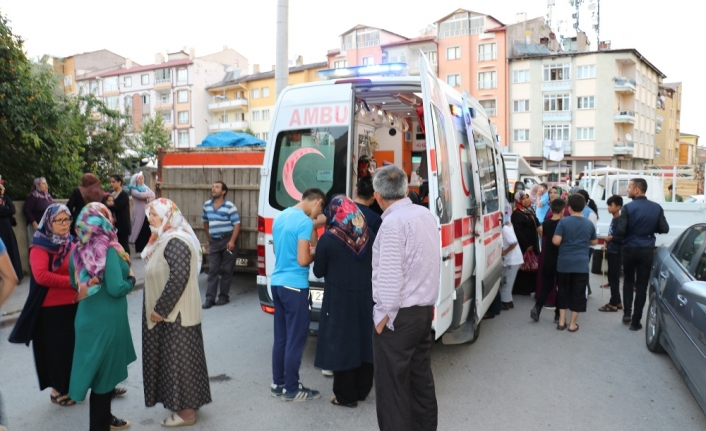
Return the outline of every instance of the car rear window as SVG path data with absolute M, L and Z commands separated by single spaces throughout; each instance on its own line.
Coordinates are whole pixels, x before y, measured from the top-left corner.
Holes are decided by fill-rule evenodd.
M 346 183 L 348 152 L 348 126 L 301 129 L 283 131 L 278 134 L 275 141 L 274 156 L 272 167 L 273 180 L 270 185 L 269 196 L 270 205 L 274 208 L 281 210 L 296 204 L 301 200 L 302 193 L 309 188 L 319 188 L 330 197 L 339 193 L 346 193 Z

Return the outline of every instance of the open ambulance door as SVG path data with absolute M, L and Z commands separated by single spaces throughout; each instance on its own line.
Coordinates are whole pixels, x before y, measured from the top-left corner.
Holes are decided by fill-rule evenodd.
M 488 122 L 490 137 L 485 136 L 480 130 L 474 130 L 473 121 L 470 112 L 470 104 L 471 96 L 464 92 L 462 96 L 464 107 L 464 120 L 469 141 L 471 145 L 471 158 L 474 170 L 477 174 L 477 179 L 474 183 L 477 200 L 474 225 L 476 229 L 475 250 L 475 282 L 476 320 L 480 321 L 495 297 L 491 294 L 494 287 L 499 286 L 502 276 L 502 230 L 505 198 L 500 195 L 505 188 L 500 182 L 504 180 L 504 174 L 499 174 L 497 156 L 493 134 L 492 125 Z
M 450 143 L 453 142 L 452 127 L 450 120 L 451 113 L 447 99 L 440 86 L 437 78 L 424 55 L 420 55 L 420 72 L 423 101 L 423 116 L 429 177 L 428 181 L 429 193 L 429 209 L 436 218 L 441 240 L 441 248 L 438 253 L 441 261 L 441 273 L 439 283 L 439 291 L 432 327 L 438 340 L 451 325 L 453 314 L 452 310 L 455 280 L 454 227 L 452 208 L 451 166 L 449 159 Z

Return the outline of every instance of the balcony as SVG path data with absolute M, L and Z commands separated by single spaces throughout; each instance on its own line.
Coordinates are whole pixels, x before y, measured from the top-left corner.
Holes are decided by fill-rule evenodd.
M 555 81 L 547 81 L 543 82 L 542 89 L 544 91 L 564 91 L 571 90 L 572 86 L 571 80 L 557 80 Z
M 496 117 L 497 115 L 497 108 L 484 108 L 485 111 L 488 117 Z
M 497 60 L 497 52 L 488 52 L 484 53 L 479 53 L 478 58 L 478 62 L 482 62 L 491 61 Z
M 614 77 L 614 88 L 616 92 L 631 93 L 635 94 L 636 88 L 636 82 L 634 79 L 625 77 Z
M 556 121 L 572 121 L 572 112 L 567 110 L 568 111 L 547 111 L 543 112 L 543 121 L 547 122 Z
M 617 155 L 632 155 L 634 152 L 634 142 L 630 141 L 619 141 L 614 143 L 614 153 Z
M 243 108 L 248 106 L 248 99 L 235 99 L 233 100 L 227 100 L 219 101 L 214 103 L 210 103 L 208 106 L 209 111 L 215 111 L 238 110 L 242 110 Z
M 214 133 L 227 130 L 234 131 L 240 131 L 248 129 L 248 121 L 237 121 L 235 122 L 222 123 L 212 124 L 209 125 L 209 133 Z
M 154 105 L 155 111 L 166 110 L 171 110 L 173 106 L 173 101 L 172 97 L 168 97 L 170 98 L 157 98 Z
M 485 81 L 479 81 L 478 84 L 478 89 L 493 89 L 497 88 L 497 80 L 487 80 Z
M 616 123 L 627 123 L 634 124 L 635 122 L 635 115 L 634 111 L 626 110 L 617 110 L 614 119 L 615 124 Z
M 662 131 L 662 123 L 659 121 L 657 121 L 655 127 L 656 132 L 658 133 Z
M 656 121 L 661 122 L 665 121 L 664 120 L 664 118 L 660 115 L 656 115 Z
M 654 153 L 655 157 L 660 157 L 661 155 L 661 149 L 657 147 L 655 147 Z

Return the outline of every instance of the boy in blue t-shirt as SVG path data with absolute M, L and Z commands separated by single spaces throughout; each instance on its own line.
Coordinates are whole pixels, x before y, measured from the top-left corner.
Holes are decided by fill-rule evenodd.
M 283 211 L 275 218 L 272 229 L 275 258 L 275 266 L 271 280 L 272 297 L 275 309 L 274 318 L 274 342 L 272 356 L 273 383 L 271 385 L 271 395 L 277 397 L 281 396 L 286 401 L 302 401 L 320 398 L 319 391 L 308 389 L 299 382 L 299 371 L 303 350 L 306 343 L 311 313 L 309 299 L 309 266 L 314 260 L 316 244 L 318 240 L 313 220 L 320 215 L 325 204 L 325 193 L 319 189 L 312 188 L 306 190 L 303 194 L 301 202 Z
M 558 289 L 556 305 L 560 312 L 557 329 L 562 330 L 567 329 L 566 318 L 566 308 L 572 311 L 569 327 L 569 332 L 575 332 L 580 328 L 577 323 L 578 313 L 586 311 L 589 258 L 587 249 L 598 242 L 595 227 L 591 221 L 583 217 L 582 212 L 586 204 L 585 198 L 579 194 L 569 195 L 568 203 L 571 216 L 563 218 L 558 224 L 552 240 L 553 244 L 559 247 L 559 251 L 557 263 L 557 273 Z
M 606 258 L 608 266 L 608 281 L 611 292 L 610 302 L 599 308 L 599 311 L 606 312 L 616 312 L 623 308 L 620 293 L 620 276 L 622 264 L 622 240 L 615 236 L 620 215 L 623 204 L 622 196 L 614 195 L 607 199 L 608 211 L 613 217 L 610 224 L 608 236 L 605 239 L 604 251 L 606 254 Z

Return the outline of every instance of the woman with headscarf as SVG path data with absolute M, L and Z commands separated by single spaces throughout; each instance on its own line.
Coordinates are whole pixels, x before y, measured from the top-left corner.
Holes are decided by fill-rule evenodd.
M 372 246 L 375 236 L 362 213 L 353 201 L 342 195 L 334 197 L 323 213 L 326 217 L 326 229 L 317 244 L 313 270 L 315 277 L 325 277 L 323 302 L 321 308 L 315 363 L 316 367 L 326 370 L 333 370 L 334 376 L 332 405 L 354 407 L 368 396 L 373 384 L 373 359 L 372 340 L 373 322 L 371 318 L 373 311 L 372 290 Z
M 141 255 L 146 262 L 143 316 L 142 322 L 143 376 L 145 403 L 148 408 L 160 403 L 173 412 L 161 422 L 162 426 L 171 427 L 193 425 L 196 421 L 196 410 L 212 401 L 201 326 L 201 307 L 198 280 L 202 259 L 201 243 L 172 200 L 161 198 L 148 203 L 145 210 L 152 234 Z
M 131 231 L 131 226 L 129 198 L 128 194 L 123 189 L 123 178 L 120 174 L 115 174 L 110 176 L 110 184 L 113 191 L 110 195 L 113 199 L 112 205 L 107 205 L 113 214 L 115 225 L 117 232 L 118 241 L 126 252 L 130 253 L 129 238 Z
M 583 196 L 586 202 L 582 215 L 593 223 L 597 236 L 599 233 L 597 223 L 598 220 L 597 207 L 594 201 L 590 198 L 589 193 L 585 190 L 579 190 L 577 193 Z M 588 251 L 589 257 L 589 263 L 593 255 L 594 251 L 593 247 L 589 247 Z M 591 293 L 590 282 L 587 286 L 589 296 Z M 589 265 L 589 273 L 590 271 L 590 263 Z
M 89 203 L 80 213 L 76 225 L 78 236 L 77 244 L 71 254 L 70 279 L 72 286 L 77 292 L 78 309 L 75 320 L 76 337 L 69 392 L 71 398 L 79 402 L 85 400 L 87 391 L 91 388 L 90 401 L 90 431 L 107 431 L 111 429 L 123 429 L 129 427 L 129 422 L 115 417 L 111 412 L 111 401 L 115 393 L 116 385 L 128 377 L 127 366 L 137 359 L 133 345 L 128 319 L 126 295 L 132 291 L 136 280 L 130 266 L 129 255 L 118 242 L 110 210 L 101 203 Z
M 13 227 L 16 223 L 15 218 L 16 208 L 13 202 L 9 197 L 5 195 L 5 187 L 0 183 L 0 238 L 4 243 L 9 257 L 17 276 L 20 281 L 23 279 L 23 272 L 20 258 L 19 249 Z
M 31 340 L 40 390 L 51 388 L 51 401 L 61 406 L 71 406 L 76 404 L 68 395 L 75 341 L 74 322 L 77 306 L 74 302 L 75 294 L 69 279 L 69 255 L 72 250 L 73 244 L 70 232 L 71 218 L 69 209 L 61 204 L 52 204 L 45 211 L 31 242 L 29 256 L 31 267 L 30 291 L 26 303 L 10 337 L 11 342 L 28 344 Z
M 54 201 L 48 190 L 48 183 L 44 177 L 40 177 L 35 179 L 31 188 L 30 192 L 25 201 L 23 211 L 27 222 L 28 238 L 31 241 L 37 228 L 46 210 Z
M 100 203 L 103 199 L 105 194 L 102 189 L 100 182 L 94 174 L 90 173 L 84 173 L 81 179 L 81 186 L 74 189 L 66 205 L 71 212 L 71 215 L 73 219 L 70 232 L 74 235 L 76 235 L 76 225 L 79 213 L 88 204 L 94 202 Z
M 151 234 L 147 217 L 145 217 L 145 210 L 147 203 L 155 199 L 155 194 L 148 186 L 144 184 L 144 175 L 140 172 L 132 176 L 129 186 L 130 192 L 133 198 L 133 214 L 131 224 L 131 231 L 129 239 L 130 243 L 135 245 L 135 253 L 141 253 L 148 242 L 150 238 Z
M 529 193 L 522 191 L 515 191 L 515 198 L 516 206 L 511 217 L 511 222 L 519 243 L 523 258 L 528 250 L 536 255 L 539 255 L 539 237 L 541 229 L 541 225 L 532 208 L 532 202 Z M 519 295 L 529 295 L 536 290 L 536 281 L 537 275 L 536 271 L 524 271 L 520 269 L 516 277 L 512 293 Z

